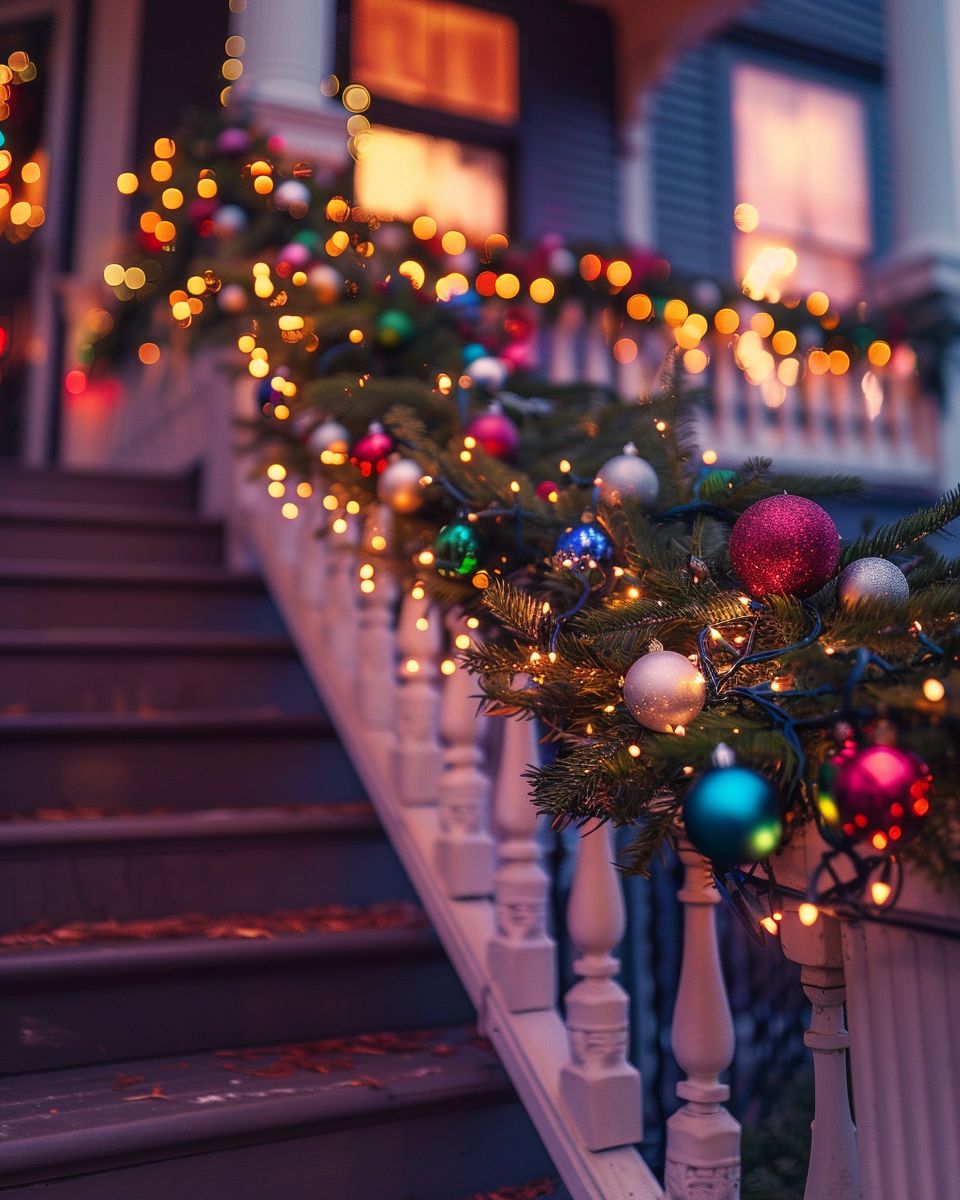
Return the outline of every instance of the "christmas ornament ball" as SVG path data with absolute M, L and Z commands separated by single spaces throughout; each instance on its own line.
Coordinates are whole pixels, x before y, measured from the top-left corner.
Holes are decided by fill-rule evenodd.
M 212 218 L 213 233 L 220 238 L 224 238 L 236 235 L 246 228 L 248 221 L 246 213 L 240 206 L 232 204 L 224 204 L 217 209 Z
M 377 340 L 380 345 L 389 349 L 393 349 L 403 346 L 411 340 L 416 330 L 416 325 L 412 316 L 402 309 L 386 309 L 377 316 L 375 327 Z
M 392 451 L 394 444 L 392 438 L 379 423 L 373 422 L 369 427 L 367 433 L 358 439 L 353 448 L 352 457 L 362 463 L 376 464 L 385 458 Z
M 318 263 L 308 270 L 308 283 L 321 304 L 332 304 L 340 297 L 344 283 L 344 278 L 333 266 L 327 263 Z
M 910 590 L 906 576 L 901 569 L 884 558 L 868 557 L 850 562 L 839 575 L 837 597 L 844 608 L 865 602 L 883 602 L 891 604 L 903 603 L 909 598 Z
M 292 269 L 302 269 L 310 260 L 311 254 L 309 249 L 302 243 L 294 241 L 284 246 L 278 253 L 278 262 L 285 263 Z
M 929 795 L 934 780 L 930 770 L 920 757 L 911 751 L 892 745 L 872 745 L 851 754 L 838 756 L 832 787 L 832 797 L 835 820 L 832 824 L 849 842 L 868 838 L 876 850 L 893 849 L 916 833 L 930 806 Z M 817 804 L 824 815 L 824 798 L 822 794 Z
M 634 500 L 646 508 L 654 504 L 659 493 L 659 480 L 653 467 L 637 453 L 632 444 L 625 448 L 623 453 L 610 459 L 601 466 L 594 481 L 596 501 L 612 505 Z
M 555 555 L 563 565 L 580 566 L 592 561 L 598 564 L 605 564 L 613 558 L 613 547 L 609 534 L 596 522 L 583 522 L 565 530 L 558 539 L 555 549 Z
M 236 127 L 227 127 L 220 131 L 216 140 L 216 148 L 218 152 L 227 155 L 240 155 L 245 153 L 250 145 L 250 137 L 246 130 Z
M 497 391 L 504 386 L 510 367 L 501 359 L 489 355 L 485 355 L 474 359 L 469 365 L 469 375 L 473 383 L 490 391 Z
M 302 181 L 295 179 L 288 179 L 281 183 L 274 192 L 274 200 L 276 207 L 284 211 L 291 210 L 295 216 L 301 211 L 305 212 L 310 202 L 310 189 Z
M 393 512 L 400 514 L 409 514 L 415 512 L 422 506 L 424 499 L 424 490 L 420 483 L 422 472 L 420 467 L 413 459 L 397 458 L 388 464 L 377 481 L 377 495 L 380 500 L 388 505 Z
M 488 351 L 481 343 L 466 343 L 461 352 L 461 358 L 464 366 L 468 367 L 477 360 L 483 358 L 488 357 Z
M 779 799 L 772 783 L 754 770 L 738 765 L 709 768 L 691 787 L 683 800 L 682 813 L 687 836 L 697 850 L 712 861 L 729 866 L 765 858 L 778 848 L 783 832 L 783 821 Z
M 344 455 L 348 452 L 350 439 L 349 431 L 339 422 L 331 420 L 324 420 L 314 427 L 307 437 L 307 444 L 314 453 L 321 455 L 325 452 Z
M 559 485 L 551 480 L 543 480 L 535 487 L 535 493 L 540 499 L 549 500 L 552 495 L 559 495 L 560 489 Z
M 734 570 L 751 595 L 786 594 L 807 597 L 819 590 L 833 575 L 839 558 L 840 538 L 833 520 L 821 506 L 806 498 L 786 494 L 767 497 L 750 506 L 739 517 L 730 534 L 728 549 Z
M 442 576 L 455 578 L 469 576 L 475 572 L 479 564 L 480 554 L 480 540 L 473 526 L 465 521 L 456 521 L 442 527 L 436 537 L 433 548 L 437 573 Z
M 519 449 L 520 437 L 518 428 L 504 413 L 494 406 L 486 412 L 480 414 L 471 421 L 465 431 L 466 436 L 474 438 L 477 444 L 490 456 L 505 461 L 513 461 Z
M 654 650 L 641 657 L 629 668 L 624 679 L 623 694 L 625 704 L 637 722 L 647 728 L 659 732 L 671 732 L 679 726 L 685 726 L 697 716 L 705 703 L 707 691 L 705 680 L 696 666 L 682 654 L 667 650 Z

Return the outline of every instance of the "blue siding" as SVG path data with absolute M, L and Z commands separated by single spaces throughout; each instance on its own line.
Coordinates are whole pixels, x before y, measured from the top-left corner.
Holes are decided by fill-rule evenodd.
M 522 7 L 521 90 L 522 125 L 517 163 L 520 235 L 529 239 L 556 232 L 576 242 L 610 243 L 618 236 L 619 204 L 612 32 L 608 16 L 603 10 L 546 0 L 528 0 Z

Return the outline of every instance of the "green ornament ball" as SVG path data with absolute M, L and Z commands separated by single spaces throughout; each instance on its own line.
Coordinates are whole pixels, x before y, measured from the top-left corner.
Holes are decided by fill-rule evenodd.
M 379 344 L 385 348 L 393 349 L 404 345 L 412 339 L 416 330 L 416 325 L 412 316 L 400 309 L 388 309 L 379 314 L 376 320 L 376 337 Z
M 709 471 L 702 480 L 700 487 L 700 495 L 705 499 L 714 498 L 724 494 L 729 490 L 729 486 L 737 479 L 737 472 L 733 470 L 718 468 Z
M 449 578 L 459 578 L 471 576 L 478 568 L 480 556 L 480 540 L 473 526 L 464 521 L 457 521 L 442 527 L 434 542 L 435 569 L 439 575 Z
M 727 866 L 756 861 L 767 857 L 778 848 L 783 834 L 783 822 L 780 802 L 776 789 L 768 779 L 747 767 L 732 765 L 706 770 L 689 790 L 683 802 L 683 820 L 687 835 L 696 849 L 714 862 Z

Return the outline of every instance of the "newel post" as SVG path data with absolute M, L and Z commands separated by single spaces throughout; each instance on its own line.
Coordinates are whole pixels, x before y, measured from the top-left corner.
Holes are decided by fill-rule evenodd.
M 376 547 L 384 542 L 389 543 L 391 530 L 391 512 L 381 505 L 368 516 L 364 531 L 362 560 L 359 569 L 360 644 L 362 648 L 358 665 L 358 682 L 360 713 L 367 728 L 380 734 L 392 735 L 394 728 L 396 684 L 396 643 L 393 618 L 398 592 L 398 586 L 389 565 L 376 557 Z
M 398 735 L 396 764 L 398 793 L 402 803 L 409 805 L 430 805 L 435 804 L 442 761 L 438 732 L 439 710 L 438 661 L 442 640 L 441 620 L 436 609 L 427 598 L 423 586 L 418 583 L 404 598 L 401 605 L 397 634 L 399 688 L 397 695 L 396 727 Z
M 781 944 L 787 957 L 801 964 L 801 985 L 812 1006 L 811 1024 L 804 1037 L 805 1045 L 813 1052 L 815 1103 L 810 1155 L 804 1200 L 861 1200 L 856 1130 L 852 1120 L 846 1070 L 849 1039 L 844 1016 L 845 986 L 840 926 L 837 920 L 821 914 L 813 925 L 806 926 L 800 922 L 796 911 L 787 908 L 779 925 Z
M 494 816 L 500 836 L 499 859 L 493 882 L 496 930 L 488 945 L 488 964 L 491 977 L 511 1012 L 554 1008 L 557 996 L 556 942 L 546 931 L 550 880 L 542 865 L 542 852 L 536 839 L 537 811 L 530 797 L 530 787 L 523 776 L 527 768 L 540 762 L 536 723 L 508 718 L 504 726 L 499 764 L 494 789 Z M 524 677 L 515 680 L 515 687 L 525 686 Z
M 476 685 L 466 668 L 457 664 L 444 683 L 440 713 L 440 732 L 443 744 L 443 765 L 438 787 L 438 812 L 440 831 L 435 850 L 437 867 L 448 896 L 455 899 L 489 896 L 493 886 L 494 845 L 488 826 L 490 779 L 484 765 L 483 737 L 485 732 L 485 719 L 477 712 Z M 464 641 L 471 637 L 461 613 L 453 611 L 448 618 L 448 630 L 458 649 L 465 649 Z
M 673 1052 L 687 1078 L 677 1083 L 677 1095 L 686 1102 L 667 1122 L 665 1189 L 668 1200 L 738 1200 L 740 1193 L 740 1125 L 722 1105 L 729 1098 L 729 1088 L 718 1079 L 731 1063 L 735 1046 L 733 1022 L 721 968 L 715 921 L 715 907 L 720 900 L 708 861 L 684 839 L 678 852 L 685 871 L 684 885 L 678 896 L 684 907 L 684 930 L 681 974 L 672 1025 Z
M 597 1151 L 640 1141 L 643 1133 L 641 1082 L 639 1073 L 627 1060 L 629 996 L 615 980 L 620 964 L 613 952 L 625 932 L 625 911 L 619 878 L 613 862 L 614 852 L 610 825 L 606 822 L 594 827 L 580 839 L 567 915 L 568 933 L 581 955 L 573 965 L 579 980 L 566 995 L 566 1020 L 571 1060 L 560 1070 L 559 1095 L 589 1150 Z

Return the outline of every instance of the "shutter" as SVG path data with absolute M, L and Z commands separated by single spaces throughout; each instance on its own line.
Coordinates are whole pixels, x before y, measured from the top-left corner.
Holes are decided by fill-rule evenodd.
M 762 0 L 746 8 L 737 17 L 736 26 L 797 43 L 838 56 L 876 65 L 882 64 L 885 56 L 883 0 Z
M 654 208 L 656 247 L 678 272 L 727 277 L 730 273 L 730 216 L 726 195 L 730 171 L 730 149 L 726 132 L 728 121 L 723 106 L 729 104 L 728 89 L 720 78 L 721 66 L 715 44 L 708 42 L 678 57 L 662 85 L 654 91 L 651 113 Z
M 572 241 L 600 244 L 615 242 L 619 231 L 619 189 L 614 90 L 615 62 L 611 24 L 604 10 L 552 0 L 529 0 L 516 8 L 521 25 L 520 54 L 521 120 L 515 178 L 515 210 L 518 233 L 526 240 L 557 232 Z

